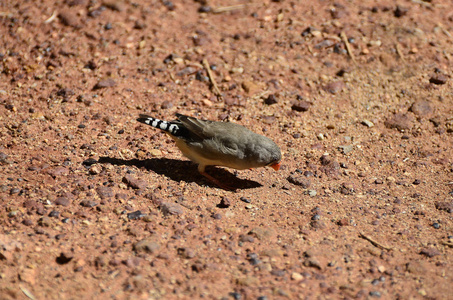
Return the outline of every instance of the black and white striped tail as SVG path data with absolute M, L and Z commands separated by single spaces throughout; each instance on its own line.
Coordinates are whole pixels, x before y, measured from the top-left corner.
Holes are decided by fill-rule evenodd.
M 181 135 L 182 131 L 183 131 L 177 123 L 160 120 L 147 115 L 143 115 L 141 114 L 137 120 L 138 121 L 140 122 L 165 131 L 175 136 L 177 136 Z

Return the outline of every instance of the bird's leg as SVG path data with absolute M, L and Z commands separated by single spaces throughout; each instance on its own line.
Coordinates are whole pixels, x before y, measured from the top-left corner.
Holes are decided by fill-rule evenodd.
M 205 168 L 206 166 L 200 164 L 198 167 L 198 169 L 199 173 L 205 177 L 210 181 L 218 186 L 223 189 L 231 191 L 232 191 L 236 190 L 222 183 L 217 179 L 205 172 Z

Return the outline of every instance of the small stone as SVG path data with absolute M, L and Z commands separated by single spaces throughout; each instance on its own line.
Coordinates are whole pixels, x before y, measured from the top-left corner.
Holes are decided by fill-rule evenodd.
M 278 100 L 276 96 L 274 95 L 276 94 L 271 94 L 264 100 L 265 104 L 270 105 L 278 103 Z
M 332 94 L 336 94 L 336 93 L 340 92 L 346 87 L 344 82 L 342 81 L 338 81 L 330 83 L 325 86 L 324 85 L 324 90 Z
M 251 203 L 251 200 L 245 197 L 241 197 L 240 200 L 246 203 Z
M 393 129 L 394 128 L 400 131 L 409 130 L 412 126 L 412 118 L 405 114 L 399 113 L 397 113 L 392 116 L 385 121 L 384 124 L 387 128 Z
M 84 199 L 86 200 L 82 200 L 80 203 L 80 205 L 84 207 L 88 207 L 90 208 L 95 206 L 99 204 L 95 202 L 90 200 Z
M 337 220 L 337 225 L 342 226 L 348 226 L 349 224 L 349 223 L 348 219 L 344 218 L 342 220 L 341 218 L 338 222 Z
M 164 216 L 175 215 L 182 215 L 184 212 L 183 208 L 181 205 L 174 203 L 166 202 L 162 202 L 159 207 L 159 208 L 162 212 Z
M 304 262 L 304 266 L 309 267 L 315 268 L 319 270 L 323 269 L 319 261 L 313 257 L 308 257 Z
M 249 94 L 253 94 L 257 92 L 259 88 L 259 86 L 253 82 L 251 81 L 243 81 L 241 85 L 245 92 Z
M 418 260 L 419 261 L 415 260 L 406 264 L 406 268 L 409 273 L 416 274 L 425 274 L 426 272 L 426 267 L 425 263 Z
M 300 101 L 294 102 L 291 107 L 291 109 L 295 111 L 302 112 L 308 111 L 311 105 L 311 103 L 307 101 L 301 100 Z
M 342 145 L 338 147 L 339 151 L 343 154 L 345 155 L 353 151 L 353 145 Z
M 409 9 L 404 7 L 402 7 L 398 5 L 395 10 L 394 13 L 395 17 L 399 18 L 406 15 L 408 13 Z
M 55 200 L 55 204 L 58 205 L 65 206 L 65 207 L 70 205 L 71 204 L 71 200 L 69 198 L 65 197 L 59 197 Z
M 116 82 L 111 78 L 107 78 L 107 79 L 100 80 L 93 88 L 93 90 L 95 90 L 105 88 L 112 87 L 116 86 Z
M 169 109 L 173 107 L 173 103 L 171 101 L 167 100 L 163 101 L 161 104 L 161 108 L 164 109 Z
M 190 248 L 186 247 L 182 248 L 178 248 L 177 252 L 179 253 L 177 254 L 184 258 L 189 259 L 194 258 L 196 255 L 194 250 Z
M 300 186 L 305 189 L 309 188 L 311 185 L 311 180 L 303 176 L 294 175 L 290 175 L 287 179 L 290 183 Z
M 409 110 L 411 111 L 415 114 L 422 117 L 427 117 L 433 113 L 434 109 L 432 106 L 430 101 L 422 100 L 416 100 L 412 105 Z
M 29 284 L 33 286 L 36 284 L 36 269 L 25 268 L 24 270 L 19 273 L 19 278 L 20 280 Z
M 58 167 L 53 168 L 46 171 L 46 173 L 53 177 L 54 178 L 65 175 L 68 175 L 70 170 L 62 166 L 58 166 Z
M 75 28 L 79 28 L 81 26 L 77 17 L 73 12 L 69 11 L 63 11 L 59 13 L 58 18 L 60 19 L 61 23 L 67 26 Z
M 38 222 L 39 225 L 44 227 L 48 227 L 52 226 L 52 220 L 48 217 L 43 217 L 39 219 Z
M 436 209 L 445 211 L 449 213 L 453 213 L 453 202 L 436 202 L 435 205 Z
M 448 80 L 448 77 L 444 75 L 439 73 L 432 76 L 429 80 L 429 82 L 437 85 L 441 85 L 445 84 Z
M 228 198 L 224 197 L 221 197 L 221 201 L 220 202 L 217 206 L 219 208 L 227 208 L 231 206 L 231 202 Z
M 421 254 L 431 258 L 432 257 L 439 255 L 440 255 L 439 249 L 438 251 L 436 248 L 430 247 L 431 248 L 426 248 L 421 250 L 420 253 Z
M 152 149 L 151 151 L 150 149 L 150 154 L 154 157 L 161 157 L 162 155 L 162 151 L 158 149 Z
M 123 1 L 113 0 L 104 0 L 103 3 L 104 6 L 114 11 L 116 11 L 120 12 L 124 10 L 125 9 Z
M 134 246 L 134 250 L 137 252 L 145 252 L 153 254 L 157 252 L 160 248 L 160 244 L 155 241 L 151 239 L 147 238 L 137 242 Z
M 148 184 L 145 180 L 141 180 L 136 178 L 129 174 L 128 174 L 124 176 L 122 181 L 134 189 L 145 189 L 148 185 Z
M 304 278 L 301 274 L 297 272 L 293 272 L 291 275 L 291 279 L 296 281 L 300 281 L 304 279 Z
M 90 174 L 95 175 L 100 174 L 102 170 L 101 166 L 100 166 L 96 164 L 90 167 L 89 172 Z
M 374 123 L 366 119 L 363 119 L 365 120 L 361 120 L 363 121 L 360 123 L 370 128 L 373 127 L 374 127 Z
M 142 218 L 147 215 L 143 213 L 139 210 L 136 211 L 131 213 L 128 213 L 127 215 L 128 219 L 135 220 L 137 220 Z
M 107 199 L 113 197 L 114 195 L 112 188 L 105 186 L 100 186 L 96 188 L 96 191 L 100 198 L 103 199 Z
M 273 236 L 273 232 L 269 229 L 259 228 L 261 227 L 257 227 L 253 229 L 248 233 L 248 234 L 253 236 L 263 241 L 264 240 L 268 240 Z
M 90 166 L 97 163 L 98 162 L 97 160 L 93 158 L 90 158 L 82 162 L 82 165 L 86 166 Z

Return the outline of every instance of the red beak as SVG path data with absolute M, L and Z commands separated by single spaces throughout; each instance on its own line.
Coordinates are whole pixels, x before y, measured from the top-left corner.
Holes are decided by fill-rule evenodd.
M 279 161 L 278 163 L 273 163 L 275 164 L 269 165 L 276 171 L 278 171 L 279 170 L 281 165 Z

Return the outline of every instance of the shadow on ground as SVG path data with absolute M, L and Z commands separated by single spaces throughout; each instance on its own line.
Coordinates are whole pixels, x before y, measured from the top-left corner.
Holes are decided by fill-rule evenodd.
M 209 181 L 198 172 L 197 165 L 189 161 L 185 161 L 162 158 L 154 158 L 142 160 L 138 159 L 132 159 L 128 160 L 116 158 L 104 157 L 100 157 L 98 163 L 109 163 L 115 165 L 120 165 L 135 166 L 139 168 L 143 167 L 160 175 L 164 175 L 177 182 L 184 181 L 188 183 L 194 182 L 199 185 L 204 184 L 211 187 L 219 187 Z M 213 167 L 207 167 L 206 172 L 217 179 L 234 189 L 249 189 L 263 186 L 256 181 L 245 179 L 240 179 L 225 169 Z

